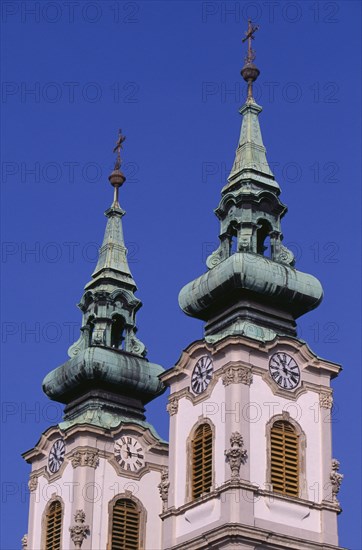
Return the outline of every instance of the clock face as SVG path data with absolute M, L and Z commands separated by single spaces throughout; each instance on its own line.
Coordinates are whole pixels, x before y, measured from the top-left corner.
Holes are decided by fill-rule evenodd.
M 195 394 L 199 394 L 206 390 L 212 378 L 213 370 L 213 366 L 211 358 L 208 356 L 202 356 L 197 362 L 193 370 L 191 381 L 191 387 Z
M 284 389 L 289 390 L 296 388 L 300 381 L 300 370 L 295 360 L 289 355 L 283 352 L 278 352 L 273 355 L 270 360 L 269 364 L 269 368 L 270 374 L 273 379 L 280 387 Z
M 115 443 L 115 447 L 114 451 L 116 459 L 122 468 L 127 471 L 135 472 L 144 466 L 145 462 L 143 449 L 141 445 L 136 438 L 130 436 L 124 435 Z
M 48 459 L 48 468 L 51 473 L 54 473 L 58 471 L 64 461 L 65 451 L 65 444 L 63 439 L 57 439 L 54 443 L 50 451 Z

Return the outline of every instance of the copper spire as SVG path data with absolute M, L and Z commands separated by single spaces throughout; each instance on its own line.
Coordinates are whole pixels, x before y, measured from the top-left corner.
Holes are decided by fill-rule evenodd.
M 120 152 L 123 147 L 123 143 L 126 138 L 122 133 L 122 129 L 119 129 L 119 135 L 115 146 L 113 150 L 113 153 L 117 152 L 116 160 L 113 172 L 111 174 L 109 177 L 110 182 L 114 188 L 114 197 L 113 206 L 119 207 L 118 194 L 118 190 L 121 185 L 126 181 L 126 178 L 120 169 L 122 161 Z
M 254 34 L 259 28 L 259 26 L 252 23 L 251 18 L 248 21 L 248 28 L 242 41 L 243 43 L 248 39 L 248 49 L 247 54 L 245 58 L 245 64 L 241 71 L 241 75 L 248 84 L 248 88 L 247 99 L 248 102 L 253 101 L 252 83 L 257 79 L 260 73 L 259 69 L 254 65 L 253 61 L 255 60 L 256 56 L 255 52 L 252 48 L 252 40 L 254 40 Z

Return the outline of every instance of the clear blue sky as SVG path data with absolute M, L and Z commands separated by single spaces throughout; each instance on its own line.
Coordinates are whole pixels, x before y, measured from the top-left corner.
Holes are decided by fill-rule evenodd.
M 113 160 L 112 150 L 119 126 L 127 136 L 124 151 L 124 169 L 128 179 L 120 194 L 121 205 L 127 210 L 124 226 L 131 268 L 144 304 L 138 315 L 139 336 L 148 347 L 150 359 L 170 368 L 188 343 L 202 337 L 202 324 L 183 315 L 176 299 L 181 286 L 205 271 L 205 258 L 217 242 L 218 223 L 213 213 L 232 162 L 240 127 L 238 109 L 243 102 L 245 87 L 239 73 L 246 49 L 240 44 L 249 15 L 261 26 L 254 44 L 261 73 L 256 88 L 258 102 L 262 105 L 261 126 L 269 160 L 282 188 L 282 200 L 290 207 L 283 224 L 285 242 L 298 256 L 297 268 L 317 275 L 325 289 L 323 305 L 299 321 L 300 333 L 318 355 L 343 364 L 344 370 L 334 384 L 336 409 L 333 416 L 334 456 L 340 460 L 345 477 L 341 490 L 340 543 L 354 550 L 361 550 L 360 513 L 361 358 L 360 353 L 361 312 L 360 301 L 360 126 L 361 24 L 360 1 L 297 2 L 152 2 L 83 1 L 67 4 L 56 0 L 52 2 L 2 2 L 2 135 L 7 137 L 2 146 L 2 469 L 2 550 L 17 550 L 27 527 L 29 467 L 19 455 L 34 445 L 45 428 L 61 420 L 61 406 L 50 402 L 41 391 L 43 376 L 67 359 L 66 350 L 77 337 L 81 316 L 76 306 L 93 269 L 105 226 L 104 211 L 111 203 L 111 189 L 107 179 Z M 167 439 L 166 396 L 149 406 L 148 418 Z

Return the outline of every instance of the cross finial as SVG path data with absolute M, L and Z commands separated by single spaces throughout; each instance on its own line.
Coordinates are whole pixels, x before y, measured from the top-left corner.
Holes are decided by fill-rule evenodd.
M 259 26 L 253 24 L 251 19 L 249 19 L 248 22 L 248 28 L 246 32 L 245 31 L 245 36 L 242 40 L 243 44 L 247 39 L 248 41 L 248 50 L 247 55 L 245 59 L 246 64 L 251 63 L 253 62 L 256 56 L 255 52 L 252 48 L 252 43 L 251 41 L 255 39 L 254 34 L 259 28 Z
M 109 177 L 110 182 L 114 188 L 114 197 L 113 206 L 119 206 L 118 197 L 118 191 L 120 186 L 124 183 L 126 179 L 124 175 L 120 170 L 121 164 L 121 157 L 120 152 L 123 147 L 122 145 L 126 138 L 122 133 L 122 129 L 119 129 L 119 133 L 117 141 L 113 149 L 113 153 L 117 152 L 116 160 L 113 172 L 111 174 Z
M 245 64 L 241 72 L 244 79 L 248 84 L 247 102 L 253 102 L 253 93 L 252 86 L 253 82 L 257 79 L 260 73 L 259 69 L 255 66 L 253 62 L 256 56 L 255 52 L 251 47 L 255 32 L 259 29 L 259 26 L 254 24 L 249 18 L 248 23 L 248 28 L 242 41 L 243 43 L 248 39 L 248 49 L 247 54 L 245 58 Z
M 119 134 L 118 139 L 115 146 L 113 150 L 113 153 L 117 152 L 116 162 L 115 166 L 115 170 L 119 170 L 119 169 L 121 165 L 121 161 L 120 152 L 123 147 L 122 145 L 126 138 L 126 137 L 122 135 L 122 129 L 119 129 Z

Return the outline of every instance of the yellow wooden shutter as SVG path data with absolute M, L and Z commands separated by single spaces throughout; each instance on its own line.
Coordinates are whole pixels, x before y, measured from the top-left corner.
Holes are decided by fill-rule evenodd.
M 120 499 L 115 504 L 113 510 L 112 533 L 112 543 L 111 550 L 139 550 L 140 521 L 140 513 L 135 503 L 128 499 Z
M 212 435 L 211 427 L 207 424 L 203 424 L 196 430 L 194 438 L 192 441 L 192 497 L 196 498 L 202 494 L 210 491 L 212 484 L 212 456 L 213 452 Z
M 61 546 L 62 524 L 62 506 L 60 501 L 55 501 L 50 504 L 46 518 L 46 542 L 45 546 L 46 550 L 60 550 Z
M 299 496 L 299 464 L 298 437 L 292 425 L 285 421 L 276 421 L 271 430 L 271 482 L 273 487 L 273 491 L 286 495 L 295 496 Z

